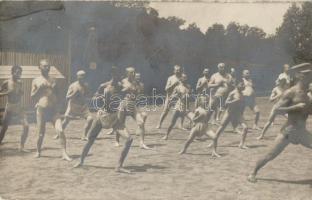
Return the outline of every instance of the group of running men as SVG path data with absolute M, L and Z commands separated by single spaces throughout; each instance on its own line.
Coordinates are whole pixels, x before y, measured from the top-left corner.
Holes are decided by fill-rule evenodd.
M 47 59 L 42 59 L 39 64 L 41 75 L 32 81 L 31 97 L 35 103 L 38 136 L 36 158 L 41 156 L 42 145 L 45 134 L 45 127 L 47 122 L 51 122 L 55 129 L 56 133 L 55 139 L 60 140 L 62 160 L 72 161 L 66 150 L 66 139 L 64 131 L 71 119 L 82 118 L 86 119 L 82 139 L 86 141 L 79 161 L 74 167 L 81 167 L 91 147 L 102 129 L 112 129 L 111 133 L 116 133 L 116 145 L 119 146 L 119 140 L 120 136 L 126 139 L 116 167 L 117 172 L 131 173 L 122 166 L 133 141 L 126 126 L 126 120 L 129 115 L 136 121 L 138 135 L 140 135 L 140 149 L 152 149 L 144 143 L 145 123 L 148 115 L 137 106 L 138 97 L 144 95 L 144 85 L 141 81 L 140 74 L 132 67 L 126 68 L 126 77 L 121 79 L 115 66 L 111 70 L 111 80 L 100 85 L 95 95 L 92 95 L 85 79 L 86 73 L 81 70 L 77 72 L 77 80 L 70 85 L 66 94 L 67 108 L 64 114 L 60 116 L 58 100 L 60 89 L 53 78 L 49 74 L 51 67 Z M 235 132 L 241 132 L 241 140 L 238 147 L 244 149 L 248 148 L 245 143 L 248 127 L 244 120 L 244 111 L 247 106 L 255 113 L 255 117 L 252 129 L 261 130 L 258 125 L 260 114 L 256 101 L 255 91 L 249 70 L 244 69 L 239 80 L 233 67 L 228 74 L 224 62 L 217 65 L 218 71 L 209 77 L 209 68 L 203 69 L 203 76 L 197 81 L 195 108 L 190 110 L 190 99 L 192 90 L 187 81 L 187 76 L 179 65 L 174 66 L 174 74 L 169 77 L 165 89 L 166 95 L 163 112 L 161 114 L 159 122 L 156 128 L 160 128 L 171 107 L 173 107 L 173 115 L 166 133 L 162 139 L 167 140 L 170 133 L 180 117 L 182 130 L 185 116 L 190 120 L 191 128 L 189 136 L 185 144 L 179 154 L 184 154 L 193 140 L 205 135 L 213 141 L 209 146 L 213 147 L 212 156 L 221 157 L 216 151 L 219 137 L 230 122 Z M 306 147 L 312 148 L 312 134 L 306 130 L 306 120 L 312 112 L 312 89 L 311 78 L 312 66 L 308 62 L 291 67 L 284 65 L 284 71 L 276 81 L 276 86 L 273 90 L 270 99 L 274 104 L 268 120 L 257 139 L 262 139 L 265 133 L 273 122 L 276 115 L 280 114 L 287 119 L 269 152 L 258 161 L 253 171 L 248 177 L 249 182 L 255 182 L 258 170 L 281 153 L 288 144 L 301 144 Z M 11 71 L 12 77 L 2 83 L 0 90 L 0 96 L 7 96 L 7 102 L 3 118 L 0 134 L 0 144 L 3 140 L 6 131 L 13 117 L 17 117 L 23 125 L 23 129 L 19 151 L 26 152 L 24 145 L 28 135 L 29 127 L 27 117 L 21 103 L 23 92 L 21 80 L 22 70 L 21 66 L 13 66 Z M 97 104 L 100 98 L 103 104 L 97 111 L 95 116 L 89 111 L 90 99 Z M 218 125 L 216 132 L 212 131 L 211 125 Z M 120 97 L 120 101 L 115 101 L 116 96 Z M 293 74 L 292 80 L 289 74 L 290 70 Z

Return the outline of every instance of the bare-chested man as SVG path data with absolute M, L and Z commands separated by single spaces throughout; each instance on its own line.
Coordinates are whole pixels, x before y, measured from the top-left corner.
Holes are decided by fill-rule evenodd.
M 98 88 L 95 94 L 93 99 L 94 99 L 93 103 L 96 108 L 97 109 L 101 108 L 104 103 L 103 101 L 104 99 L 104 91 L 107 86 L 112 86 L 113 81 L 115 83 L 117 83 L 113 85 L 119 85 L 119 87 L 121 83 L 119 82 L 118 69 L 116 66 L 112 66 L 111 71 L 111 76 L 112 76 L 111 80 L 108 81 L 101 84 Z M 110 135 L 114 133 L 114 130 L 112 130 L 107 133 L 109 135 Z M 116 145 L 119 146 L 119 144 Z
M 71 161 L 71 159 L 68 155 L 66 151 L 66 138 L 62 126 L 62 122 L 60 116 L 58 112 L 58 106 L 57 95 L 58 91 L 56 83 L 54 79 L 49 76 L 50 65 L 46 59 L 40 60 L 39 68 L 41 72 L 41 76 L 37 77 L 32 81 L 32 85 L 31 96 L 36 104 L 36 109 L 37 127 L 39 136 L 37 143 L 37 151 L 36 156 L 38 159 L 41 155 L 41 149 L 45 133 L 46 122 L 52 122 L 59 137 L 62 150 L 62 159 L 69 161 Z
M 218 72 L 212 75 L 209 83 L 208 86 L 211 92 L 210 97 L 211 98 L 209 102 L 211 111 L 210 116 L 214 110 L 215 114 L 214 124 L 216 124 L 216 122 L 219 110 L 221 110 L 223 102 L 224 102 L 227 97 L 228 93 L 230 92 L 231 76 L 231 75 L 226 72 L 225 69 L 225 64 L 223 63 L 219 63 L 217 67 L 218 67 Z
M 306 130 L 306 122 L 308 117 L 312 112 L 312 107 L 307 94 L 308 90 L 308 85 L 311 80 L 311 74 L 312 68 L 310 63 L 304 63 L 299 65 L 295 66 L 290 69 L 295 71 L 295 78 L 294 76 L 295 85 L 285 91 L 283 95 L 280 99 L 275 108 L 275 112 L 285 112 L 288 114 L 288 118 L 281 131 L 277 136 L 273 145 L 265 155 L 257 161 L 256 166 L 248 177 L 248 181 L 252 182 L 256 182 L 256 176 L 259 170 L 263 167 L 270 161 L 277 157 L 290 143 L 295 144 L 295 145 L 300 144 L 308 148 L 312 148 L 312 134 Z
M 282 79 L 276 83 L 277 85 L 272 91 L 270 98 L 270 101 L 275 103 L 276 104 L 283 94 L 286 89 L 287 89 L 287 83 L 286 79 Z M 276 116 L 276 113 L 274 112 L 275 108 L 275 105 L 273 105 L 272 109 L 269 116 L 267 123 L 265 124 L 259 137 L 256 138 L 259 140 L 263 139 L 266 132 L 272 123 L 273 123 Z
M 242 76 L 242 80 L 243 80 L 245 86 L 245 90 L 243 92 L 244 97 L 245 101 L 245 106 L 250 108 L 255 114 L 253 129 L 257 130 L 261 130 L 262 129 L 258 127 L 258 124 L 260 116 L 260 111 L 256 103 L 256 96 L 254 87 L 253 82 L 250 76 L 250 71 L 246 69 L 247 70 L 243 70 Z
M 136 104 L 137 108 L 137 109 L 141 114 L 144 124 L 145 124 L 147 117 L 147 113 L 143 111 L 140 110 L 140 106 L 142 105 L 139 105 L 140 98 L 144 98 L 144 85 L 141 81 L 141 77 L 140 73 L 135 73 L 135 81 L 138 89 L 138 93 L 136 98 L 137 102 Z M 116 146 L 119 146 L 119 136 L 120 135 L 116 134 Z M 137 131 L 136 133 L 138 136 L 139 132 L 139 131 Z M 137 129 L 140 129 L 140 126 L 138 126 Z
M 176 123 L 177 119 L 181 117 L 186 117 L 192 120 L 192 114 L 189 110 L 189 105 L 191 89 L 189 85 L 187 83 L 187 75 L 183 74 L 182 75 L 179 82 L 180 82 L 174 89 L 172 93 L 172 98 L 176 98 L 178 99 L 175 105 L 173 114 L 172 119 L 169 126 L 165 136 L 161 139 L 167 140 L 170 133 Z
M 241 140 L 239 146 L 239 148 L 244 149 L 248 148 L 245 144 L 245 140 L 247 135 L 248 129 L 247 125 L 244 121 L 243 116 L 245 105 L 243 93 L 243 91 L 245 88 L 244 82 L 241 82 L 237 84 L 236 89 L 233 90 L 228 96 L 225 102 L 225 106 L 227 107 L 223 116 L 221 120 L 221 124 L 217 130 L 214 137 L 213 136 L 213 141 L 212 145 L 213 147 L 212 156 L 219 157 L 221 157 L 216 151 L 218 139 L 221 134 L 225 129 L 227 125 L 231 122 L 233 127 L 237 127 L 240 124 L 243 128 Z
M 88 134 L 88 140 L 84 147 L 81 155 L 80 160 L 74 167 L 79 167 L 83 165 L 85 158 L 88 154 L 89 151 L 102 129 L 103 128 L 105 129 L 112 128 L 116 133 L 119 137 L 119 135 L 126 139 L 125 144 L 121 152 L 120 157 L 118 163 L 116 167 L 116 172 L 121 172 L 130 173 L 129 170 L 123 168 L 123 164 L 127 156 L 133 141 L 125 126 L 125 121 L 123 120 L 121 121 L 118 119 L 119 99 L 115 99 L 120 92 L 120 86 L 116 78 L 108 84 L 103 89 L 104 106 L 99 110 L 95 119 L 93 120 L 92 125 Z
M 127 73 L 127 77 L 122 80 L 121 82 L 123 99 L 120 106 L 120 110 L 118 114 L 120 119 L 124 124 L 127 116 L 131 116 L 136 122 L 138 127 L 137 130 L 137 134 L 140 135 L 140 148 L 145 149 L 150 149 L 150 147 L 146 146 L 144 142 L 145 130 L 145 117 L 142 113 L 138 111 L 136 106 L 137 102 L 137 98 L 141 91 L 140 92 L 140 87 L 137 83 L 135 79 L 135 70 L 133 67 L 129 67 L 126 69 Z
M 161 114 L 159 122 L 157 127 L 156 128 L 160 129 L 163 122 L 169 111 L 171 106 L 173 106 L 172 97 L 171 97 L 175 87 L 179 84 L 181 76 L 183 72 L 183 71 L 181 67 L 182 66 L 176 65 L 174 67 L 174 74 L 168 78 L 165 89 L 166 93 L 166 97 L 164 105 L 164 109 L 162 113 Z M 183 118 L 181 121 L 181 128 L 183 128 Z
M 197 96 L 195 108 L 201 107 L 207 109 L 208 109 L 209 97 L 208 85 L 209 81 L 209 69 L 207 68 L 206 67 L 203 71 L 203 77 L 199 78 L 196 87 Z
M 21 98 L 23 94 L 22 84 L 20 79 L 21 77 L 22 72 L 22 68 L 19 66 L 13 66 L 11 69 L 11 77 L 10 79 L 3 82 L 0 88 L 0 96 L 7 96 L 7 101 L 3 117 L 2 126 L 0 133 L 0 145 L 3 140 L 6 132 L 11 121 L 14 116 L 16 116 L 19 118 L 20 122 L 23 126 L 23 129 L 21 137 L 19 150 L 22 152 L 28 152 L 24 150 L 24 145 L 26 141 L 28 134 L 29 127 L 26 114 L 25 113 L 24 109 L 21 104 Z
M 86 73 L 82 70 L 81 70 L 77 72 L 77 81 L 71 84 L 68 89 L 66 96 L 67 102 L 68 100 L 67 110 L 66 110 L 64 119 L 62 123 L 62 127 L 64 131 L 66 127 L 72 118 L 81 117 L 85 119 L 87 121 L 84 127 L 84 132 L 82 137 L 80 138 L 83 140 L 87 140 L 87 134 L 91 126 L 92 122 L 92 116 L 89 110 L 88 103 L 88 98 L 90 94 L 89 88 L 87 83 L 85 81 L 85 75 Z
M 278 77 L 276 81 L 276 83 L 277 85 L 279 81 L 283 79 L 287 80 L 286 81 L 286 86 L 289 87 L 290 87 L 291 78 L 289 72 L 289 68 L 290 68 L 288 64 L 284 64 L 283 67 L 283 73 L 281 73 Z

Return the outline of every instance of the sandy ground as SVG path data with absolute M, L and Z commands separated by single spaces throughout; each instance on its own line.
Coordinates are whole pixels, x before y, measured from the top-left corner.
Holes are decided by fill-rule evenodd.
M 3 144 L 0 148 L 0 198 L 8 200 L 21 199 L 79 199 L 83 200 L 92 199 L 100 200 L 105 199 L 149 200 L 202 199 L 238 200 L 242 199 L 251 200 L 312 200 L 312 164 L 311 155 L 312 151 L 301 146 L 290 145 L 277 159 L 267 165 L 259 174 L 259 179 L 257 183 L 253 184 L 246 181 L 246 177 L 254 165 L 256 160 L 267 151 L 285 118 L 278 117 L 274 126 L 270 128 L 265 140 L 259 141 L 255 139 L 259 131 L 250 131 L 247 140 L 250 150 L 241 150 L 237 148 L 240 136 L 231 132 L 230 126 L 220 139 L 220 146 L 219 151 L 224 157 L 217 159 L 210 158 L 211 151 L 207 146 L 210 141 L 197 141 L 190 146 L 187 154 L 181 156 L 177 154 L 188 136 L 188 132 L 174 129 L 168 141 L 160 140 L 161 136 L 165 133 L 171 114 L 161 130 L 154 129 L 159 117 L 160 112 L 150 112 L 147 120 L 146 131 L 147 129 L 146 143 L 155 149 L 152 151 L 139 149 L 138 144 L 139 140 L 138 136 L 134 136 L 135 140 L 125 165 L 135 173 L 129 175 L 115 173 L 113 169 L 116 164 L 121 148 L 114 146 L 114 136 L 105 134 L 109 130 L 104 130 L 92 148 L 83 168 L 77 169 L 71 169 L 77 160 L 85 142 L 81 141 L 80 138 L 84 121 L 78 120 L 71 122 L 66 130 L 68 141 L 68 151 L 75 161 L 69 162 L 60 160 L 60 153 L 58 141 L 52 139 L 54 135 L 52 127 L 48 126 L 44 146 L 43 157 L 39 159 L 34 158 L 35 144 L 37 137 L 34 124 L 31 125 L 29 139 L 25 147 L 33 152 L 21 154 L 17 150 L 21 129 L 18 125 L 10 127 Z M 260 126 L 263 125 L 268 115 L 271 106 L 266 100 L 258 99 L 262 113 Z M 132 133 L 136 125 L 130 118 L 128 124 Z M 252 113 L 247 110 L 247 120 L 252 118 Z M 248 125 L 253 123 L 249 120 Z

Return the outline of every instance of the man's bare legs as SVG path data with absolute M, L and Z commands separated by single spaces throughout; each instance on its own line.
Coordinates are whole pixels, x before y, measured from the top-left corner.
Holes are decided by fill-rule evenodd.
M 252 172 L 248 177 L 248 181 L 252 182 L 256 182 L 256 176 L 259 170 L 263 167 L 270 161 L 277 157 L 285 148 L 289 143 L 289 142 L 283 134 L 279 134 L 275 140 L 274 144 L 273 145 L 268 152 L 263 157 L 258 160 L 255 167 Z
M 218 139 L 220 135 L 225 129 L 230 120 L 229 117 L 228 113 L 225 113 L 224 119 L 222 119 L 223 122 L 221 124 L 218 128 L 216 132 L 212 138 L 213 138 L 213 142 L 208 146 L 211 146 L 211 144 L 213 148 L 212 153 L 212 157 L 220 157 L 222 156 L 218 154 L 216 150 L 217 148 Z
M 84 131 L 82 136 L 81 139 L 82 140 L 86 141 L 88 139 L 87 135 L 90 128 L 91 127 L 93 118 L 90 116 L 89 115 L 86 119 L 86 122 L 84 126 Z M 69 117 L 65 117 L 63 121 L 62 122 L 62 127 L 64 131 L 65 129 L 69 123 L 70 121 Z M 54 139 L 58 139 L 58 135 L 57 134 L 54 138 Z
M 253 128 L 255 130 L 261 130 L 261 128 L 259 128 L 258 124 L 260 117 L 260 111 L 257 105 L 256 105 L 252 108 L 251 108 L 255 114 L 255 118 Z
M 161 138 L 164 140 L 167 140 L 169 135 L 173 128 L 176 123 L 177 120 L 180 116 L 180 111 L 174 110 L 174 111 L 170 124 L 168 128 L 165 136 Z
M 195 127 L 193 128 L 192 128 L 188 138 L 183 148 L 179 153 L 179 154 L 183 154 L 186 153 L 187 149 L 192 142 L 194 141 L 195 137 L 199 134 L 198 129 L 197 131 Z
M 245 123 L 241 123 L 242 129 L 241 139 L 240 143 L 238 147 L 242 149 L 248 149 L 248 148 L 245 144 L 246 137 L 248 132 L 248 127 Z
M 44 137 L 45 136 L 46 126 L 45 112 L 47 112 L 48 111 L 43 108 L 39 107 L 37 109 L 37 113 L 36 118 L 37 116 L 37 122 L 38 132 L 39 136 L 37 142 L 37 152 L 35 156 L 35 157 L 39 158 L 41 155 L 41 149 Z M 65 160 L 70 161 L 72 160 L 68 155 L 66 151 L 66 139 L 62 126 L 62 122 L 60 118 L 58 118 L 52 121 L 52 122 L 57 133 L 60 139 L 60 142 L 62 150 L 62 159 Z
M 38 135 L 37 144 L 37 151 L 35 157 L 38 158 L 41 156 L 41 149 L 43 141 L 45 134 L 46 126 L 46 122 L 44 118 L 44 113 L 43 108 L 38 107 L 37 110 L 36 116 L 37 122 Z
M 270 126 L 273 122 L 276 116 L 276 114 L 272 112 L 271 112 L 268 120 L 266 124 L 265 124 L 259 137 L 256 138 L 259 140 L 263 139 L 266 132 Z
M 145 126 L 146 116 L 145 118 L 143 114 L 142 116 L 142 113 L 137 112 L 135 115 L 135 120 L 137 124 L 137 134 L 140 135 L 140 148 L 143 149 L 152 149 L 146 145 L 145 145 L 144 141 L 145 133 Z
M 88 138 L 88 134 L 89 130 L 91 127 L 93 119 L 91 116 L 89 116 L 86 118 L 86 122 L 84 127 L 84 131 L 83 135 L 81 139 L 83 140 L 87 140 Z
M 90 149 L 93 144 L 101 131 L 102 127 L 101 121 L 99 119 L 95 119 L 92 123 L 88 136 L 88 140 L 84 147 L 81 155 L 80 160 L 74 167 L 74 168 L 81 167 L 84 163 L 85 157 L 87 156 Z M 117 130 L 113 129 L 116 131 L 116 135 L 120 135 L 122 137 L 126 138 L 126 141 L 123 149 L 120 156 L 117 167 L 116 168 L 116 172 L 121 172 L 130 173 L 130 171 L 123 168 L 123 164 L 126 158 L 131 146 L 133 140 L 130 136 L 130 135 L 126 129 L 121 130 Z
M 54 126 L 54 127 L 56 131 L 59 136 L 59 139 L 62 151 L 62 158 L 63 160 L 72 161 L 72 160 L 67 153 L 66 148 L 66 137 L 62 127 L 62 121 L 59 117 L 58 119 L 56 119 L 54 123 L 53 122 Z
M 20 146 L 19 151 L 22 152 L 29 152 L 29 151 L 24 149 L 24 146 L 28 136 L 29 130 L 29 126 L 26 116 L 23 116 L 25 117 L 21 120 L 22 122 L 23 130 L 21 135 Z
M 116 172 L 129 173 L 131 173 L 131 171 L 124 168 L 123 169 L 123 164 L 129 152 L 131 145 L 133 141 L 133 140 L 128 132 L 126 128 L 122 129 L 124 130 L 119 130 L 117 131 L 120 136 L 126 139 L 124 147 L 121 152 L 117 167 L 115 168 Z
M 3 116 L 2 127 L 0 133 L 0 144 L 1 144 L 5 136 L 5 134 L 7 130 L 11 120 L 11 114 L 9 112 L 5 111 Z
M 79 163 L 78 163 L 73 167 L 79 167 L 83 165 L 85 158 L 88 154 L 89 151 L 94 142 L 101 131 L 102 127 L 101 121 L 98 119 L 94 119 L 96 120 L 93 120 L 88 136 L 88 140 L 83 149 L 80 159 Z
M 162 124 L 164 120 L 168 114 L 169 113 L 169 109 L 167 103 L 165 103 L 164 107 L 165 105 L 163 112 L 161 114 L 159 122 L 156 128 L 159 129 L 160 129 Z

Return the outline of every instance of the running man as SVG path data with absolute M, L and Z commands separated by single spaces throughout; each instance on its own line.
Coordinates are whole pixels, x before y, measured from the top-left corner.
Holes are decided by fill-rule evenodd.
M 82 70 L 81 70 L 77 72 L 77 81 L 71 84 L 68 89 L 66 96 L 66 100 L 68 101 L 67 110 L 66 110 L 64 119 L 62 123 L 62 127 L 64 131 L 66 127 L 72 118 L 80 117 L 86 119 L 86 123 L 84 127 L 84 132 L 82 137 L 80 138 L 83 140 L 87 140 L 87 134 L 91 126 L 92 122 L 92 116 L 89 110 L 88 103 L 88 98 L 90 95 L 90 91 L 88 85 L 85 81 L 85 77 L 86 73 Z
M 175 87 L 179 84 L 180 80 L 181 77 L 183 72 L 181 66 L 177 65 L 175 65 L 174 68 L 174 74 L 168 78 L 165 89 L 166 93 L 166 97 L 164 105 L 164 109 L 162 113 L 161 114 L 159 122 L 157 127 L 155 128 L 160 129 L 162 124 L 170 109 L 170 106 L 173 106 L 172 98 L 171 97 Z M 183 126 L 183 120 L 181 120 L 181 129 Z
M 276 82 L 277 86 L 273 89 L 270 97 L 270 101 L 275 103 L 276 104 L 283 94 L 286 89 L 287 89 L 287 83 L 286 79 L 281 79 L 280 81 Z M 275 105 L 273 105 L 272 109 L 269 116 L 267 123 L 265 124 L 263 129 L 262 130 L 261 135 L 258 137 L 256 138 L 259 140 L 263 139 L 266 132 L 270 126 L 274 121 L 276 116 L 276 113 L 274 112 L 275 108 Z
M 243 70 L 242 77 L 243 83 L 244 81 L 245 88 L 243 92 L 244 97 L 245 101 L 245 106 L 250 108 L 255 114 L 255 116 L 253 128 L 255 130 L 260 130 L 262 129 L 258 127 L 258 124 L 260 116 L 260 111 L 257 105 L 256 104 L 256 100 L 255 91 L 254 87 L 253 82 L 250 76 L 250 71 L 248 70 Z
M 0 145 L 3 140 L 6 132 L 11 121 L 13 117 L 17 116 L 19 120 L 23 127 L 23 130 L 21 136 L 19 151 L 22 152 L 29 152 L 24 149 L 24 145 L 28 136 L 29 125 L 28 124 L 27 116 L 25 112 L 23 106 L 22 108 L 21 97 L 23 96 L 22 81 L 21 83 L 22 68 L 19 66 L 13 66 L 11 69 L 11 78 L 3 82 L 1 86 L 0 87 L 0 96 L 7 96 L 7 101 L 3 117 L 2 126 L 0 133 Z
M 75 168 L 80 167 L 84 164 L 85 157 L 87 156 L 89 151 L 102 129 L 107 129 L 112 128 L 116 133 L 119 137 L 119 135 L 126 139 L 125 144 L 121 152 L 119 160 L 117 165 L 115 169 L 117 173 L 118 172 L 130 173 L 129 170 L 123 168 L 123 164 L 127 156 L 133 141 L 128 131 L 125 126 L 124 121 L 120 121 L 118 118 L 118 110 L 120 105 L 118 99 L 115 99 L 120 92 L 120 86 L 116 78 L 103 89 L 104 105 L 102 109 L 98 110 L 96 118 L 93 121 L 90 129 L 88 135 L 88 140 L 83 149 L 79 162 L 74 166 Z
M 210 115 L 211 115 L 213 111 L 215 114 L 215 118 L 213 124 L 216 124 L 218 113 L 221 109 L 222 111 L 223 104 L 231 88 L 230 85 L 232 80 L 231 79 L 231 75 L 226 72 L 225 69 L 225 64 L 223 63 L 219 63 L 217 67 L 218 67 L 218 72 L 212 75 L 209 83 L 208 86 L 210 90 L 210 101 L 209 101 L 211 112 L 210 110 Z
M 127 73 L 127 77 L 122 80 L 121 83 L 122 90 L 121 91 L 123 96 L 123 100 L 121 101 L 120 110 L 118 114 L 122 124 L 126 123 L 126 116 L 130 116 L 135 120 L 138 127 L 137 130 L 137 134 L 140 135 L 140 148 L 143 149 L 152 149 L 146 145 L 145 145 L 144 141 L 145 131 L 145 120 L 146 116 L 145 116 L 140 112 L 138 110 L 136 106 L 137 102 L 137 98 L 141 91 L 140 92 L 140 87 L 137 83 L 135 79 L 135 70 L 133 67 L 129 67 L 126 69 Z
M 191 89 L 189 85 L 187 83 L 187 75 L 183 74 L 182 75 L 180 79 L 180 83 L 177 85 L 172 93 L 172 98 L 177 98 L 178 100 L 175 105 L 173 114 L 172 119 L 168 128 L 166 134 L 162 139 L 167 140 L 170 133 L 176 123 L 177 119 L 187 117 L 191 121 L 193 116 L 191 112 L 189 110 L 189 105 Z
M 209 69 L 207 68 L 206 67 L 203 71 L 203 77 L 199 78 L 196 86 L 197 98 L 195 103 L 195 108 L 201 107 L 207 109 L 208 109 L 209 95 L 208 91 L 209 75 Z
M 50 65 L 46 59 L 42 59 L 40 62 L 39 69 L 41 72 L 41 76 L 37 77 L 32 82 L 31 98 L 35 101 L 37 124 L 38 133 L 37 150 L 36 156 L 38 159 L 41 155 L 41 149 L 43 141 L 45 134 L 46 122 L 52 122 L 53 125 L 59 137 L 62 150 L 62 159 L 64 160 L 71 161 L 71 159 L 68 155 L 66 151 L 66 138 L 62 126 L 62 122 L 58 110 L 57 103 L 58 105 L 57 97 L 58 89 L 55 80 L 49 76 L 50 69 Z
M 295 71 L 294 82 L 295 80 L 295 85 L 285 91 L 284 95 L 280 99 L 276 106 L 275 111 L 276 113 L 285 112 L 288 114 L 288 118 L 281 131 L 277 136 L 273 145 L 266 154 L 257 161 L 256 165 L 248 177 L 248 181 L 252 182 L 256 182 L 256 176 L 259 170 L 263 167 L 270 161 L 274 159 L 291 143 L 296 145 L 300 144 L 305 147 L 312 149 L 312 134 L 306 130 L 306 122 L 310 114 L 312 114 L 312 105 L 307 95 L 309 82 L 311 81 L 311 76 L 312 68 L 310 63 L 304 63 L 299 65 L 295 66 L 290 69 Z
M 236 89 L 235 89 L 231 92 L 230 93 L 225 102 L 225 106 L 227 107 L 221 121 L 221 124 L 213 137 L 212 147 L 213 146 L 212 156 L 215 157 L 221 157 L 216 151 L 219 137 L 229 123 L 231 122 L 233 127 L 237 127 L 240 124 L 243 128 L 241 139 L 239 146 L 239 148 L 243 149 L 247 149 L 248 148 L 245 144 L 245 140 L 247 135 L 248 129 L 247 124 L 243 121 L 243 116 L 245 105 L 243 92 L 245 88 L 244 82 L 241 82 L 237 84 Z

